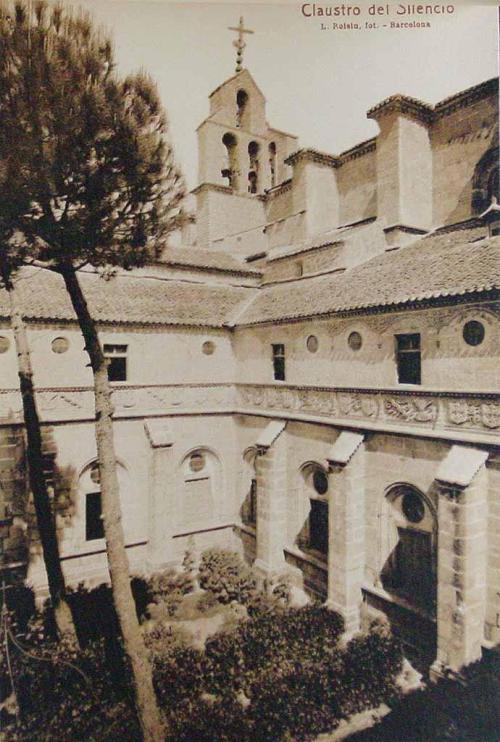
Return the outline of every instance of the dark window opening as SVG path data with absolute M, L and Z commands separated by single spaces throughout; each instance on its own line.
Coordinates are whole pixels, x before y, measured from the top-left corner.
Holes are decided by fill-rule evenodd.
M 466 322 L 463 328 L 463 337 L 466 343 L 471 346 L 476 346 L 480 345 L 483 341 L 485 336 L 485 330 L 484 326 L 481 322 L 474 320 Z
M 277 154 L 276 145 L 273 141 L 269 145 L 269 161 L 271 180 L 271 187 L 274 187 L 276 184 L 277 173 L 276 175 L 277 167 Z
M 255 172 L 251 171 L 248 176 L 249 183 L 248 186 L 248 192 L 252 194 L 256 194 L 257 192 L 257 175 Z
M 396 335 L 396 354 L 397 364 L 398 382 L 408 384 L 421 384 L 421 364 L 420 333 Z
M 226 133 L 222 138 L 222 141 L 227 150 L 225 166 L 222 168 L 221 173 L 222 177 L 227 179 L 227 185 L 232 188 L 237 188 L 237 175 L 238 171 L 237 154 L 237 141 L 234 135 L 230 133 Z
M 386 567 L 383 577 L 383 584 L 385 588 L 406 599 L 415 606 L 420 607 L 432 612 L 435 606 L 436 589 L 433 565 L 432 538 L 431 534 L 408 528 L 398 528 L 398 543 Z
M 108 381 L 127 381 L 127 345 L 118 345 L 104 344 L 104 354 L 107 361 Z
M 272 347 L 273 364 L 274 378 L 276 380 L 285 381 L 285 348 L 284 344 L 273 344 Z
M 311 499 L 310 502 L 311 508 L 309 516 L 309 548 L 317 551 L 324 555 L 328 555 L 328 504 L 326 501 Z
M 259 185 L 259 161 L 258 157 L 259 151 L 259 145 L 257 142 L 253 141 L 248 144 L 249 165 L 248 180 L 248 192 L 255 195 L 258 191 Z
M 253 478 L 250 487 L 250 491 L 248 495 L 247 522 L 253 525 L 257 524 L 257 480 Z
M 328 476 L 324 471 L 320 469 L 316 469 L 313 474 L 313 484 L 314 488 L 319 495 L 325 495 L 328 490 Z
M 93 492 L 86 495 L 86 503 L 85 507 L 86 511 L 85 515 L 86 519 L 85 523 L 86 539 L 88 541 L 104 538 L 104 527 L 102 517 L 101 492 Z
M 248 128 L 247 114 L 248 110 L 248 103 L 249 97 L 245 90 L 241 89 L 237 93 L 236 99 L 237 105 L 236 126 L 239 127 Z

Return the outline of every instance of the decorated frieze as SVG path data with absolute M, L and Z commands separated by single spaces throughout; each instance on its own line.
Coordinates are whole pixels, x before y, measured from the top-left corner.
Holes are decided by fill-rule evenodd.
M 469 393 L 442 392 L 419 390 L 352 389 L 270 384 L 228 384 L 203 384 L 136 386 L 118 386 L 113 388 L 112 398 L 115 418 L 222 412 L 288 416 L 292 419 L 322 418 L 334 425 L 351 421 L 356 425 L 366 425 L 371 429 L 390 430 L 396 427 L 411 427 L 429 430 L 479 433 L 483 435 L 492 434 L 500 428 L 500 402 L 496 396 L 487 392 Z M 92 420 L 94 415 L 94 396 L 91 387 L 60 389 L 41 389 L 35 393 L 42 422 L 52 422 L 78 420 Z M 20 394 L 15 390 L 0 391 L 0 423 L 22 422 L 22 406 Z

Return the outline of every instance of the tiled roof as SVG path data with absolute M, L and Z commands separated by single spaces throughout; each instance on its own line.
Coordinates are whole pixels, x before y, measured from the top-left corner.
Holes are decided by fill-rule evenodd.
M 264 287 L 257 292 L 254 299 L 238 319 L 239 324 L 250 324 L 308 317 L 382 306 L 396 305 L 470 293 L 490 291 L 500 286 L 500 237 L 483 239 L 484 228 L 429 235 L 406 247 L 377 256 L 366 262 L 342 273 L 322 275 Z
M 162 255 L 161 262 L 172 266 L 191 267 L 200 269 L 245 275 L 249 274 L 258 276 L 262 272 L 254 268 L 250 267 L 245 263 L 240 261 L 230 254 L 221 251 L 193 248 L 170 248 L 165 249 Z
M 255 288 L 205 284 L 121 274 L 107 282 L 93 273 L 80 273 L 82 286 L 93 315 L 98 323 L 203 326 L 219 327 L 304 318 L 392 305 L 396 305 L 493 290 L 500 288 L 500 237 L 484 238 L 484 227 L 436 233 L 420 239 L 409 246 L 385 253 L 342 273 L 334 273 Z M 62 280 L 58 275 L 41 269 L 25 268 L 19 275 L 17 283 L 24 316 L 30 320 L 73 321 L 75 317 Z M 0 317 L 7 318 L 9 314 L 6 292 L 0 289 Z
M 234 313 L 242 302 L 248 301 L 252 289 L 230 286 L 207 285 L 182 281 L 135 277 L 131 274 L 119 275 L 107 281 L 92 273 L 80 273 L 81 283 L 92 314 L 96 321 L 103 323 L 205 326 L 221 327 Z M 76 319 L 61 277 L 49 271 L 25 268 L 19 275 L 16 284 L 19 291 L 23 313 L 26 319 L 38 319 L 66 321 Z M 5 290 L 0 290 L 0 317 L 8 318 L 9 313 L 7 296 Z

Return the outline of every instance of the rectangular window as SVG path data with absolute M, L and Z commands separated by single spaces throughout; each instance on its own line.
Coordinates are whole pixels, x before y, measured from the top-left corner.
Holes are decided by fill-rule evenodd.
M 274 373 L 274 379 L 276 380 L 285 381 L 285 348 L 284 344 L 273 344 L 272 347 L 273 369 Z
M 310 499 L 311 508 L 309 516 L 309 547 L 320 552 L 326 556 L 328 553 L 328 503 L 321 500 Z
M 103 351 L 108 363 L 108 375 L 109 381 L 127 381 L 127 345 L 104 344 Z
M 420 333 L 413 334 L 406 334 L 396 335 L 396 355 L 398 379 L 398 383 L 411 384 L 421 384 L 421 364 Z
M 86 533 L 86 540 L 89 541 L 104 538 L 104 529 L 102 517 L 101 494 L 100 492 L 93 492 L 86 495 L 85 513 L 86 517 L 85 525 Z

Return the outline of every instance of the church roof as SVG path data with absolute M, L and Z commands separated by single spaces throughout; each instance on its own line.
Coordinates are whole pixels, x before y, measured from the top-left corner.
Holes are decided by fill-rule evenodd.
M 80 272 L 79 277 L 92 315 L 97 322 L 106 324 L 173 325 L 223 327 L 228 316 L 232 316 L 243 301 L 248 299 L 250 289 L 225 285 L 221 286 L 149 277 L 137 277 L 132 274 L 119 274 L 107 282 L 95 273 Z M 25 268 L 20 273 L 16 282 L 23 314 L 27 320 L 72 321 L 76 319 L 61 277 L 47 270 Z M 9 318 L 9 307 L 6 292 L 2 289 L 0 293 L 0 317 Z
M 500 287 L 500 237 L 484 239 L 484 228 L 437 232 L 399 250 L 387 252 L 344 272 L 300 279 L 267 286 L 258 291 L 253 301 L 237 319 L 241 325 L 303 318 L 387 306 L 392 306 L 492 290 Z

